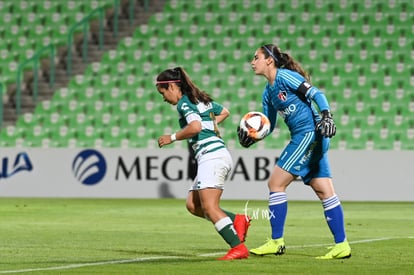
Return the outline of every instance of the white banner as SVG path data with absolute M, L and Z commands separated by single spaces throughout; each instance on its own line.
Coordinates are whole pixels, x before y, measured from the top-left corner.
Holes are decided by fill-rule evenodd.
M 1 161 L 0 170 L 0 197 L 55 197 L 98 198 L 153 198 L 166 197 L 185 198 L 191 182 L 187 176 L 188 151 L 180 149 L 62 149 L 23 148 L 1 148 L 0 153 Z M 330 156 L 336 191 L 342 200 L 371 201 L 414 201 L 414 184 L 409 174 L 414 158 L 413 151 L 336 151 L 332 150 Z M 267 200 L 268 194 L 267 181 L 280 151 L 276 150 L 264 150 L 244 149 L 246 150 L 231 150 L 234 162 L 234 169 L 226 185 L 223 199 L 252 199 Z M 292 183 L 288 189 L 288 198 L 295 200 L 316 200 L 316 195 L 299 180 Z

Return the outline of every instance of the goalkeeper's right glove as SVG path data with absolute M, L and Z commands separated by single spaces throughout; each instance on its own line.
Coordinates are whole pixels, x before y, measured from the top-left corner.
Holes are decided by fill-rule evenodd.
M 256 142 L 253 138 L 249 136 L 247 131 L 243 129 L 239 126 L 238 125 L 237 131 L 239 142 L 243 147 L 247 148 L 249 147 Z

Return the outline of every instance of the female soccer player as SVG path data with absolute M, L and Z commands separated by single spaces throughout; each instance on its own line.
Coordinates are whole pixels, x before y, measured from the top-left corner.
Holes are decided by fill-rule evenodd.
M 268 181 L 270 221 L 273 236 L 263 245 L 249 251 L 253 254 L 258 255 L 274 254 L 280 255 L 285 253 L 285 244 L 283 236 L 285 221 L 287 213 L 287 197 L 286 190 L 289 185 L 296 177 L 300 176 L 305 184 L 310 186 L 321 201 L 327 223 L 333 235 L 335 244 L 331 250 L 325 255 L 316 258 L 321 259 L 336 259 L 349 258 L 351 254 L 351 249 L 347 240 L 344 225 L 343 212 L 340 201 L 334 190 L 327 153 L 329 146 L 329 138 L 335 135 L 336 129 L 327 99 L 319 89 L 311 85 L 309 76 L 298 63 L 288 54 L 283 52 L 275 45 L 268 44 L 257 49 L 251 62 L 252 68 L 256 75 L 263 75 L 268 81 L 262 96 L 263 113 L 268 116 L 271 123 L 271 132 L 275 127 L 278 113 L 283 118 L 291 133 L 291 140 L 281 154 Z M 239 127 L 238 132 L 239 141 L 243 147 L 250 147 L 255 141 L 248 136 L 246 132 Z M 312 103 L 316 103 L 322 116 L 317 111 Z
M 221 105 L 216 102 L 205 92 L 200 90 L 192 81 L 183 68 L 166 69 L 157 76 L 156 85 L 158 91 L 166 102 L 177 106 L 181 130 L 171 135 L 161 135 L 158 140 L 159 148 L 179 140 L 187 140 L 193 149 L 198 166 L 196 177 L 189 191 L 186 204 L 188 211 L 194 215 L 211 221 L 220 235 L 231 247 L 227 254 L 218 260 L 225 260 L 242 259 L 248 257 L 249 253 L 244 243 L 248 228 L 250 224 L 250 220 L 247 216 L 222 210 L 219 205 L 225 182 L 233 166 L 232 158 L 219 134 L 217 125 L 229 116 L 229 111 Z

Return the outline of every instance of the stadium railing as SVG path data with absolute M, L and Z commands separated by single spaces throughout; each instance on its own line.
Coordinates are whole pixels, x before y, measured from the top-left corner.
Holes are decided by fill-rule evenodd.
M 33 98 L 34 102 L 37 102 L 38 88 L 38 83 L 39 73 L 38 75 L 40 59 L 44 56 L 43 53 L 45 52 L 49 52 L 50 62 L 51 65 L 50 70 L 49 86 L 53 88 L 55 77 L 55 68 L 54 64 L 55 52 L 56 52 L 54 44 L 50 44 L 43 48 L 34 54 L 34 56 L 27 60 L 19 64 L 17 71 L 16 86 L 16 114 L 20 116 L 21 110 L 21 84 L 23 77 L 23 72 L 27 71 L 29 63 L 33 63 L 33 78 L 34 76 Z

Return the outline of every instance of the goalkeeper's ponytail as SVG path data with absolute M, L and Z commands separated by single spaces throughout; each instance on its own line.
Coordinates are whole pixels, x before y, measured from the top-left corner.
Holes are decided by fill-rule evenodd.
M 275 45 L 269 44 L 268 44 L 261 47 L 264 54 L 266 58 L 271 57 L 272 57 L 275 62 L 276 67 L 279 68 L 285 68 L 290 70 L 295 71 L 302 75 L 309 83 L 310 81 L 310 76 L 301 66 L 294 58 L 287 53 L 281 51 L 280 48 Z

